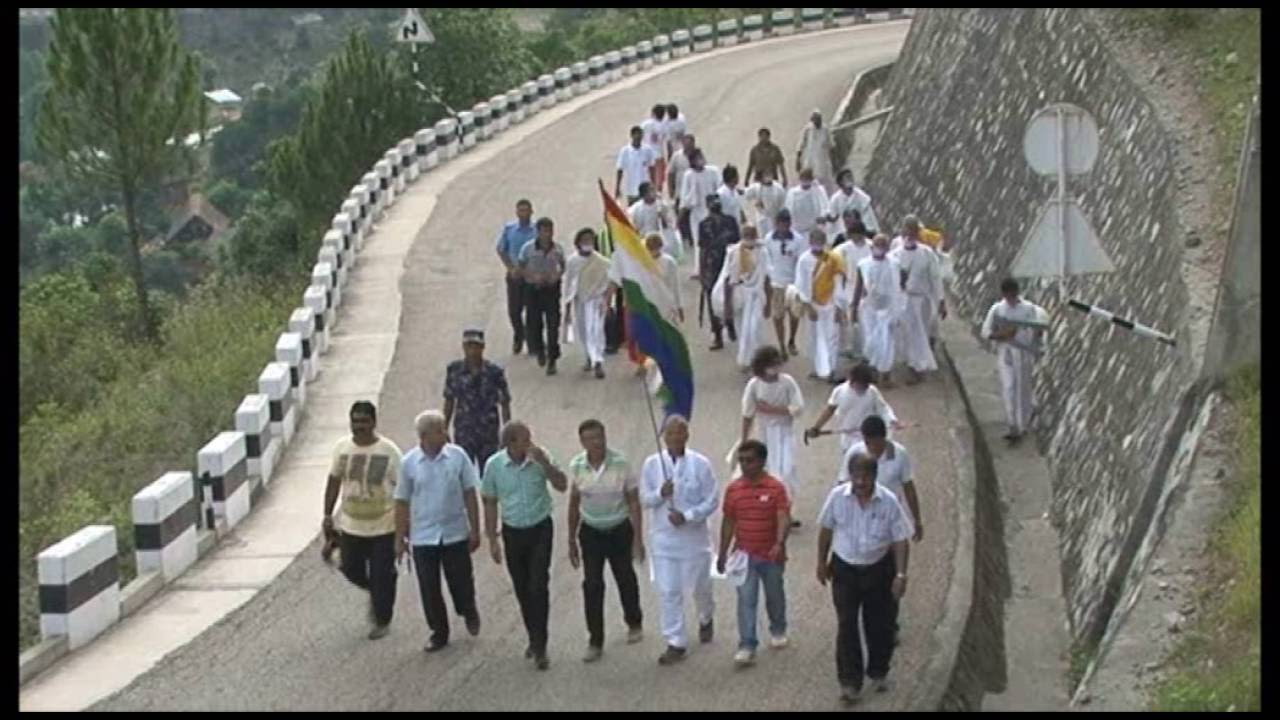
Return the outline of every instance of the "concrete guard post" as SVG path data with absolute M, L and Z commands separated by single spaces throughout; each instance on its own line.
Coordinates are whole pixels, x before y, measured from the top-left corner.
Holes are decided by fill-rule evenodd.
M 318 342 L 323 345 L 325 353 L 327 351 L 334 320 L 331 316 L 328 307 L 327 293 L 323 286 L 313 286 L 308 286 L 303 295 L 303 305 L 311 311 L 314 317 L 315 335 L 319 338 Z
M 424 128 L 416 132 L 414 138 L 419 174 L 424 173 L 435 167 L 439 161 L 438 151 L 436 147 L 434 128 Z
M 320 373 L 321 367 L 320 353 L 316 343 L 314 330 L 315 318 L 309 308 L 302 307 L 296 309 L 291 313 L 288 326 L 290 333 L 296 333 L 301 337 L 302 349 L 302 365 L 304 369 L 304 377 L 308 383 L 314 382 Z
M 618 81 L 622 78 L 622 57 L 620 51 L 608 51 L 604 56 L 605 69 L 606 75 L 606 82 L 610 83 Z
M 715 35 L 713 27 L 707 23 L 695 26 L 692 30 L 693 46 L 693 52 L 705 52 L 710 50 L 714 47 L 715 41 Z
M 681 29 L 673 32 L 671 35 L 672 57 L 677 58 L 682 58 L 691 54 L 691 36 L 689 30 L 685 29 Z
M 571 68 L 573 95 L 582 95 L 589 91 L 590 87 L 590 82 L 589 69 L 586 62 L 580 61 L 572 64 Z
M 331 229 L 337 232 L 341 241 L 340 245 L 343 268 L 349 272 L 354 265 L 356 240 L 351 217 L 348 211 L 347 201 L 343 201 L 342 212 L 336 213 L 331 222 Z
M 595 55 L 588 59 L 588 65 L 589 87 L 593 90 L 604 85 L 606 81 L 606 72 L 604 55 Z
M 298 413 L 292 398 L 289 368 L 288 364 L 277 362 L 267 363 L 259 378 L 259 391 L 268 397 L 272 437 L 281 442 L 281 451 L 292 439 L 296 428 Z
M 347 198 L 343 202 L 341 206 L 342 214 L 346 215 L 350 223 L 350 247 L 348 251 L 352 253 L 351 266 L 355 264 L 355 254 L 362 243 L 364 232 L 364 223 L 362 217 L 362 204 L 361 199 L 363 195 L 362 188 L 353 187 Z
M 507 123 L 508 128 L 515 126 L 523 121 L 525 108 L 524 97 L 521 89 L 517 87 L 510 90 L 505 94 Z
M 817 31 L 823 29 L 825 22 L 825 17 L 826 11 L 822 8 L 803 8 L 801 14 L 804 31 Z
M 331 331 L 336 324 L 336 309 L 340 306 L 341 298 L 340 289 L 335 286 L 332 267 L 325 263 L 317 263 L 312 270 L 311 285 L 322 287 L 325 293 L 327 320 L 326 325 Z
M 573 73 L 570 67 L 562 67 L 555 70 L 552 75 L 554 79 L 556 98 L 556 102 L 564 102 L 574 97 L 576 88 L 573 78 Z
M 303 364 L 302 344 L 300 335 L 291 331 L 279 334 L 275 348 L 276 360 L 289 365 L 290 383 L 294 401 L 300 409 L 304 407 L 307 399 L 307 381 Z
M 376 172 L 366 172 L 361 179 L 368 195 L 367 204 L 369 208 L 368 223 L 366 231 L 366 238 L 374 231 L 374 224 L 380 220 L 383 208 L 384 194 L 381 190 L 380 178 Z
M 743 20 L 743 42 L 763 40 L 764 35 L 764 17 L 758 14 L 746 16 Z
M 250 497 L 251 493 L 247 480 L 247 457 L 243 432 L 223 431 L 197 452 L 197 475 L 202 478 L 207 473 L 212 481 L 205 487 L 204 507 L 212 506 L 216 528 L 220 531 L 229 531 L 248 515 L 251 503 Z
M 504 93 L 493 96 L 490 100 L 489 137 L 492 138 L 507 129 L 509 123 L 507 95 Z
M 382 213 L 393 206 L 397 196 L 395 184 L 394 160 L 387 160 L 388 156 L 394 159 L 396 155 L 395 151 L 385 151 L 382 159 L 375 162 L 373 171 L 378 179 Z
M 438 148 L 439 162 L 444 163 L 456 156 L 458 150 L 456 132 L 456 121 L 452 118 L 446 118 L 437 122 L 434 127 L 435 139 Z
M 523 119 L 527 119 L 538 112 L 540 105 L 540 97 L 537 81 L 530 81 L 523 84 L 520 89 L 523 99 L 521 113 Z
M 654 65 L 654 42 L 645 40 L 637 44 L 636 49 L 637 59 L 640 70 L 646 70 L 650 68 Z
M 558 101 L 555 78 L 550 74 L 540 75 L 537 81 L 540 100 L 539 110 L 545 110 L 555 105 Z
M 774 36 L 787 36 L 795 33 L 794 12 L 790 9 L 781 9 L 773 12 L 771 16 L 771 34 Z
M 197 558 L 197 529 L 199 522 L 200 501 L 195 495 L 192 473 L 184 471 L 175 471 L 166 473 L 133 496 L 131 505 L 134 534 L 135 556 L 139 575 L 157 571 L 166 582 L 173 580 L 194 564 Z
M 717 25 L 717 45 L 720 47 L 732 47 L 737 45 L 739 41 L 739 24 L 737 19 L 730 19 L 720 21 Z
M 476 143 L 488 140 L 492 131 L 491 123 L 492 111 L 492 106 L 487 102 L 479 102 L 473 106 L 472 112 L 474 119 L 474 133 Z
M 391 185 L 394 191 L 392 195 L 389 199 L 389 205 L 394 203 L 394 200 L 403 194 L 406 184 L 406 179 L 402 169 L 402 159 L 398 144 L 384 152 L 384 159 L 387 163 L 390 171 Z
M 622 73 L 624 77 L 633 75 L 639 67 L 637 47 L 634 45 L 623 47 L 620 53 L 622 65 Z
M 318 262 L 326 262 L 330 264 L 334 272 L 335 287 L 344 288 L 348 277 L 348 265 L 344 259 L 343 246 L 344 242 L 342 232 L 330 229 L 324 236 L 321 247 L 317 255 Z
M 256 503 L 256 497 L 260 491 L 269 487 L 283 444 L 281 440 L 272 434 L 270 400 L 266 394 L 255 393 L 245 396 L 235 414 L 235 424 L 236 430 L 245 434 L 247 471 L 251 482 L 251 505 Z M 301 308 L 305 312 L 311 312 L 306 308 Z
M 841 27 L 851 26 L 855 20 L 854 10 L 851 8 L 837 8 L 832 11 L 833 20 L 836 26 Z
M 654 64 L 662 64 L 670 61 L 672 56 L 671 45 L 671 39 L 666 33 L 655 37 L 653 42 L 654 50 Z
M 314 367 L 318 375 L 320 368 L 319 357 L 327 352 L 329 348 L 329 331 L 322 326 L 323 313 L 318 314 L 304 302 L 303 305 L 295 310 L 290 317 L 290 331 L 301 332 L 294 327 L 302 327 L 302 316 L 304 312 L 307 317 L 306 326 L 310 328 L 310 348 Z
M 42 637 L 67 636 L 70 650 L 82 647 L 120 619 L 120 599 L 116 528 L 109 525 L 93 525 L 84 528 L 39 553 L 37 557 L 39 588 L 40 625 Z
M 466 152 L 473 148 L 477 142 L 475 120 L 475 116 L 473 111 L 462 111 L 458 113 L 458 122 L 460 129 L 461 142 L 459 148 L 460 153 Z
M 414 138 L 403 138 L 398 145 L 400 163 L 401 175 L 404 179 L 405 184 L 411 183 L 417 180 L 420 168 L 416 160 L 416 144 Z

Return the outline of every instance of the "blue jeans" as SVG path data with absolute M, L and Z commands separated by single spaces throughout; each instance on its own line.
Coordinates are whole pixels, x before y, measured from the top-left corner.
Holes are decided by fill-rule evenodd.
M 738 600 L 738 624 L 740 640 L 739 645 L 740 649 L 754 650 L 758 647 L 757 625 L 759 589 L 760 584 L 764 585 L 766 610 L 769 620 L 770 633 L 774 636 L 783 636 L 786 632 L 786 604 L 784 588 L 783 565 L 750 558 L 745 582 L 737 588 Z

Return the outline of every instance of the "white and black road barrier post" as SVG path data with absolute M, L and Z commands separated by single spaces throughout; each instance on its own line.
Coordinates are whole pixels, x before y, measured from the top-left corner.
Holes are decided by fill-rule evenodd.
M 197 534 L 200 520 L 200 499 L 196 497 L 192 473 L 183 471 L 167 472 L 133 496 L 131 505 L 134 535 L 135 556 L 139 575 L 157 571 L 166 582 L 173 580 L 194 564 L 198 556 Z
M 210 480 L 204 484 L 206 496 L 203 500 L 204 507 L 212 506 L 216 529 L 220 531 L 229 531 L 248 515 L 251 503 L 247 469 L 247 457 L 243 432 L 226 431 L 221 433 L 199 450 L 197 457 L 197 473 L 203 478 L 207 474 Z
M 275 436 L 271 430 L 271 412 L 270 399 L 266 394 L 256 393 L 245 396 L 235 413 L 235 424 L 236 430 L 245 434 L 247 472 L 251 482 L 251 504 L 256 503 L 258 495 L 269 486 L 283 445 L 283 440 Z
M 268 397 L 270 417 L 271 436 L 280 442 L 281 451 L 292 440 L 296 427 L 299 412 L 294 406 L 289 367 L 286 363 L 274 362 L 267 364 L 259 377 L 259 391 Z
M 42 637 L 67 636 L 70 650 L 82 647 L 117 621 L 121 612 L 116 529 L 109 525 L 90 525 L 39 553 L 37 557 L 39 588 L 40 627 Z

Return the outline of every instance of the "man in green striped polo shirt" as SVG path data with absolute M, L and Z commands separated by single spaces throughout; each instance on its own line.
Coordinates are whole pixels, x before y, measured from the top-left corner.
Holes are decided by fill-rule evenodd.
M 629 644 L 642 640 L 642 614 L 638 592 L 638 582 L 631 560 L 644 560 L 642 525 L 637 476 L 624 456 L 607 446 L 605 428 L 599 420 L 589 419 L 579 425 L 579 438 L 584 449 L 569 462 L 570 493 L 568 513 L 570 561 L 574 568 L 584 565 L 584 604 L 590 642 L 583 662 L 594 662 L 601 657 L 604 640 L 604 563 L 608 561 L 621 597 L 624 619 L 629 629 L 627 640 Z

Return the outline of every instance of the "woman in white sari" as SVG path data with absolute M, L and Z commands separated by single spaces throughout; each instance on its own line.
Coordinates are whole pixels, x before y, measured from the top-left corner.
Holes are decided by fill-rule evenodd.
M 594 371 L 596 378 L 604 378 L 603 364 L 605 344 L 604 322 L 613 289 L 610 283 L 610 261 L 596 250 L 596 233 L 591 228 L 584 228 L 575 235 L 576 253 L 566 261 L 565 282 L 566 324 L 572 323 L 574 331 L 583 347 L 586 358 L 584 372 Z
M 795 420 L 803 413 L 804 399 L 798 384 L 790 375 L 779 371 L 783 364 L 781 352 L 774 346 L 767 345 L 757 350 L 752 360 L 751 366 L 754 376 L 746 385 L 742 400 L 742 430 L 739 444 L 749 439 L 755 420 L 759 417 L 759 434 L 767 447 L 767 470 L 786 485 L 793 507 L 797 499 L 798 481 L 795 458 Z M 792 522 L 793 527 L 800 523 Z

